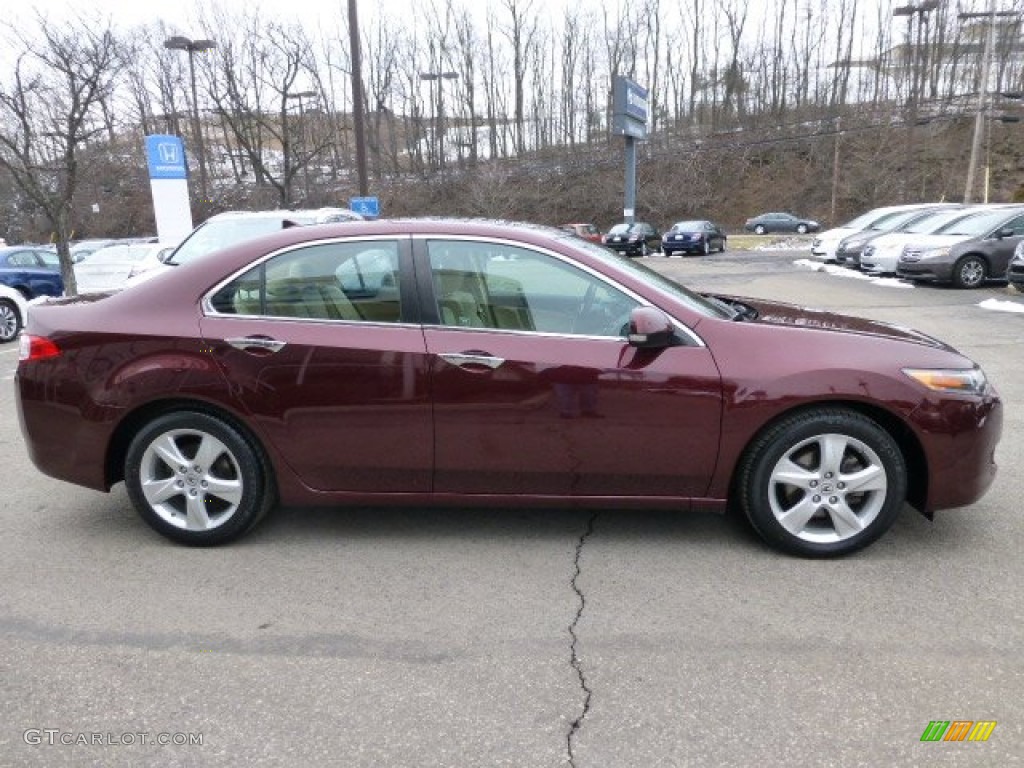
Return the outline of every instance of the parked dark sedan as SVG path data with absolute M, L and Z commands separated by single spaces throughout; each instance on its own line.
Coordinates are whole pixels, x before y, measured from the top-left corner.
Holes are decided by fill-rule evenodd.
M 802 234 L 820 231 L 820 223 L 814 220 L 798 217 L 792 214 L 783 212 L 770 212 L 748 219 L 745 223 L 744 228 L 757 234 L 780 233 L 795 233 Z
M 985 493 L 995 475 L 994 453 L 1002 428 L 1002 402 L 977 365 L 941 342 L 910 329 L 762 300 L 696 294 L 640 264 L 553 228 L 434 219 L 363 222 L 291 228 L 206 255 L 122 292 L 43 301 L 32 308 L 21 342 L 15 385 L 19 422 L 34 464 L 53 477 L 103 491 L 122 480 L 142 518 L 161 534 L 188 544 L 218 544 L 242 536 L 273 504 L 536 505 L 722 510 L 734 503 L 766 541 L 787 552 L 816 557 L 849 553 L 874 541 L 892 524 L 906 500 L 925 512 L 971 504 Z
M 1004 279 L 1015 249 L 1024 237 L 1024 211 L 1020 208 L 998 208 L 959 220 L 944 228 L 937 234 L 907 244 L 899 255 L 896 270 L 897 276 L 913 280 L 950 283 L 959 288 L 976 288 L 991 278 Z
M 661 250 L 662 240 L 660 232 L 651 224 L 644 222 L 634 222 L 614 225 L 603 237 L 603 244 L 627 256 L 645 256 Z
M 63 293 L 63 283 L 59 268 L 59 258 L 55 252 L 42 247 L 24 246 L 0 247 L 0 283 L 16 289 L 28 300 L 40 295 L 59 296 Z
M 667 257 L 677 253 L 698 253 L 707 255 L 713 251 L 724 252 L 726 247 L 727 235 L 723 230 L 711 221 L 703 220 L 689 220 L 678 222 L 672 225 L 662 236 L 662 250 Z

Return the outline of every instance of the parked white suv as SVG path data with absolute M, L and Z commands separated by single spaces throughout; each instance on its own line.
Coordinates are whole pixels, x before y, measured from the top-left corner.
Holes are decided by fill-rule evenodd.
M 347 221 L 362 220 L 362 215 L 345 208 L 321 208 L 304 210 L 230 211 L 214 215 L 201 224 L 171 253 L 166 257 L 162 265 L 130 279 L 127 284 L 131 285 L 151 278 L 171 268 L 207 254 L 253 238 L 291 227 Z

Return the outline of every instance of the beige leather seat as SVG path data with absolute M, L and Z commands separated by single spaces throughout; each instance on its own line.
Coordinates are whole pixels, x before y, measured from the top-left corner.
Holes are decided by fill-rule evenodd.
M 340 320 L 362 320 L 358 311 L 339 286 L 334 275 L 334 264 L 321 259 L 324 263 L 317 263 L 310 259 L 302 259 L 295 262 L 291 267 L 289 274 L 299 291 L 301 304 L 309 317 Z

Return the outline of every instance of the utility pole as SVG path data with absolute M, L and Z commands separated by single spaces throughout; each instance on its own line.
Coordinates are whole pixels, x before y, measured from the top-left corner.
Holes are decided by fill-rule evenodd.
M 964 203 L 973 203 L 974 191 L 974 183 L 988 108 L 989 86 L 995 31 L 995 22 L 997 17 L 1017 17 L 1021 13 L 1014 11 L 996 12 L 996 0 L 990 0 L 988 13 L 971 13 L 965 12 L 957 14 L 960 20 L 987 19 L 987 27 L 983 55 L 982 72 L 978 87 L 978 96 L 971 148 L 965 184 Z M 986 199 L 987 197 L 987 181 L 986 183 Z

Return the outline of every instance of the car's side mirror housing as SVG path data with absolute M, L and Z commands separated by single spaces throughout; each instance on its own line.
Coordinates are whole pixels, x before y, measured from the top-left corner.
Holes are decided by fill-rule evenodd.
M 631 346 L 643 349 L 658 349 L 667 347 L 673 344 L 675 337 L 675 329 L 670 317 L 656 307 L 642 306 L 634 308 L 630 314 L 628 341 Z
M 997 239 L 1001 239 L 1013 237 L 1017 234 L 1012 229 L 1008 228 L 1001 228 L 996 234 Z

